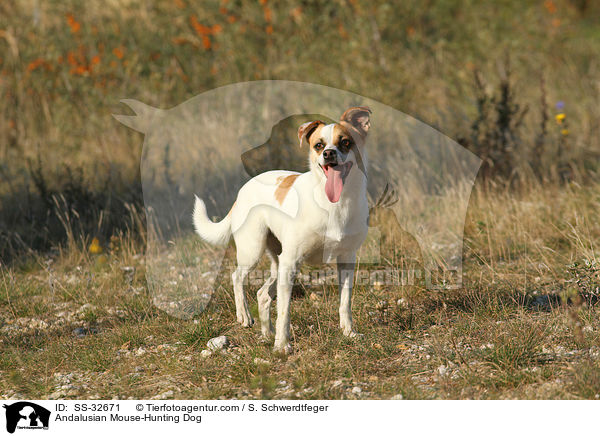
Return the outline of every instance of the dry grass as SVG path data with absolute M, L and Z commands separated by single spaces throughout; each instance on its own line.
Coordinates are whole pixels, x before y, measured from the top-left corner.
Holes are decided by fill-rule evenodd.
M 594 2 L 561 0 L 543 1 L 408 1 L 393 7 L 386 1 L 260 2 L 210 2 L 113 0 L 106 2 L 20 0 L 0 3 L 0 223 L 0 397 L 59 398 L 390 398 L 400 394 L 405 398 L 596 398 L 600 394 L 597 250 L 599 235 L 597 165 L 599 107 L 598 46 L 600 8 Z M 257 328 L 245 330 L 235 324 L 234 306 L 226 271 L 206 310 L 194 319 L 175 319 L 156 307 L 146 279 L 146 223 L 143 215 L 139 168 L 142 137 L 117 123 L 110 114 L 125 112 L 117 101 L 130 97 L 166 109 L 214 87 L 256 79 L 300 80 L 350 90 L 415 116 L 490 158 L 511 182 L 518 167 L 519 183 L 480 182 L 471 197 L 465 228 L 463 287 L 457 290 L 432 291 L 420 286 L 357 286 L 354 303 L 356 325 L 365 335 L 361 341 L 346 340 L 337 329 L 337 292 L 331 285 L 304 289 L 292 303 L 294 354 L 286 358 L 271 354 L 271 345 L 260 342 Z M 392 237 L 384 248 L 385 261 L 413 265 L 422 259 L 410 237 L 404 246 Z M 235 345 L 228 354 L 200 357 L 208 338 L 225 333 Z M 558 101 L 564 101 L 565 121 L 555 122 Z M 103 253 L 90 253 L 93 237 L 99 238 Z M 176 242 L 199 250 L 203 249 L 191 239 Z M 510 58 L 510 81 L 505 61 Z
M 271 353 L 271 344 L 261 343 L 258 327 L 246 330 L 237 325 L 230 283 L 225 278 L 204 312 L 192 320 L 174 319 L 155 307 L 145 285 L 143 257 L 127 246 L 127 240 L 114 241 L 113 250 L 92 256 L 87 250 L 69 251 L 53 257 L 39 256 L 31 264 L 2 271 L 2 345 L 0 376 L 3 397 L 128 398 L 170 397 L 179 398 L 390 398 L 400 393 L 405 398 L 595 398 L 600 392 L 596 374 L 600 325 L 594 296 L 600 279 L 582 263 L 594 261 L 594 242 L 599 231 L 597 186 L 585 188 L 574 185 L 565 188 L 533 188 L 521 194 L 476 191 L 472 197 L 466 229 L 464 287 L 458 290 L 434 291 L 417 286 L 359 286 L 355 292 L 354 311 L 357 326 L 366 336 L 357 342 L 343 337 L 337 327 L 337 291 L 329 285 L 306 288 L 293 300 L 292 315 L 294 354 L 286 358 Z M 235 346 L 229 352 L 204 358 L 199 355 L 210 337 L 226 334 Z M 77 338 L 72 331 L 80 327 L 90 334 Z M 250 291 L 252 309 L 256 316 L 256 300 Z M 581 267 L 565 267 L 577 260 L 582 261 Z

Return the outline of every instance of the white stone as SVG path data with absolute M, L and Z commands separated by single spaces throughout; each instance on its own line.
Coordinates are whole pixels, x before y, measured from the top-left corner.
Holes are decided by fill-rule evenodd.
M 213 351 L 218 351 L 227 349 L 229 346 L 229 341 L 227 337 L 225 336 L 221 336 L 213 338 L 211 338 L 207 343 L 207 348 Z

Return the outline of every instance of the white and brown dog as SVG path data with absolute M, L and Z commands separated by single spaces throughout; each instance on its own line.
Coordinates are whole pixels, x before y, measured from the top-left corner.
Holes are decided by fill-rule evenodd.
M 270 318 L 270 304 L 277 295 L 277 316 L 274 350 L 290 353 L 290 304 L 293 280 L 302 261 L 313 264 L 333 261 L 337 262 L 340 296 L 340 326 L 345 336 L 356 336 L 353 326 L 351 311 L 351 300 L 356 252 L 366 237 L 368 213 L 365 140 L 370 126 L 370 109 L 366 107 L 353 107 L 344 112 L 339 123 L 325 125 L 322 121 L 314 121 L 301 125 L 298 131 L 300 146 L 309 146 L 310 171 L 303 173 L 279 170 L 265 172 L 249 180 L 240 190 L 232 209 L 222 221 L 215 223 L 208 219 L 204 202 L 196 196 L 193 219 L 196 231 L 206 242 L 225 245 L 233 234 L 237 251 L 237 268 L 232 275 L 236 306 L 237 320 L 244 326 L 251 326 L 253 322 L 243 287 L 244 282 L 265 251 L 271 260 L 270 276 L 259 290 L 257 295 L 262 334 L 266 336 L 274 334 Z

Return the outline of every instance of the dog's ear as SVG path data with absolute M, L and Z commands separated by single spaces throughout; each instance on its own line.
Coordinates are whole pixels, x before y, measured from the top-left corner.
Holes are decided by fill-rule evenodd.
M 340 118 L 340 122 L 343 126 L 352 130 L 358 134 L 364 139 L 367 135 L 370 125 L 370 116 L 372 112 L 368 107 L 364 106 L 360 107 L 354 107 L 347 109 Z
M 310 136 L 319 125 L 324 123 L 319 120 L 315 120 L 317 121 L 308 122 L 301 125 L 298 130 L 298 137 L 301 148 L 306 144 L 308 144 L 308 140 Z

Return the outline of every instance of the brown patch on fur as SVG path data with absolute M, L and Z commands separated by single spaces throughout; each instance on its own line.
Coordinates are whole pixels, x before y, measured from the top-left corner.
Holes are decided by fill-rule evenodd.
M 333 145 L 336 145 L 343 153 L 347 153 L 354 144 L 354 141 L 351 135 L 345 127 L 339 124 L 334 124 L 332 136 L 333 136 Z M 347 140 L 347 145 L 341 145 L 344 140 Z
M 324 125 L 323 121 L 317 120 L 315 121 L 305 123 L 299 127 L 298 134 L 299 142 L 301 147 L 306 143 L 311 136 L 318 128 Z
M 320 124 L 310 135 L 309 140 L 310 149 L 316 153 L 321 154 L 323 150 L 324 149 L 318 150 L 317 151 L 314 147 L 318 142 L 322 142 L 323 139 L 320 134 L 321 131 L 325 125 L 324 124 Z
M 291 174 L 293 175 L 286 176 L 278 185 L 275 191 L 274 196 L 281 206 L 289 190 L 298 176 L 298 174 Z M 276 179 L 279 181 L 280 178 Z
M 362 106 L 360 107 L 353 107 L 346 110 L 340 119 L 340 123 L 350 131 L 359 135 L 364 139 L 369 131 L 370 125 L 370 116 L 372 112 L 368 107 Z

